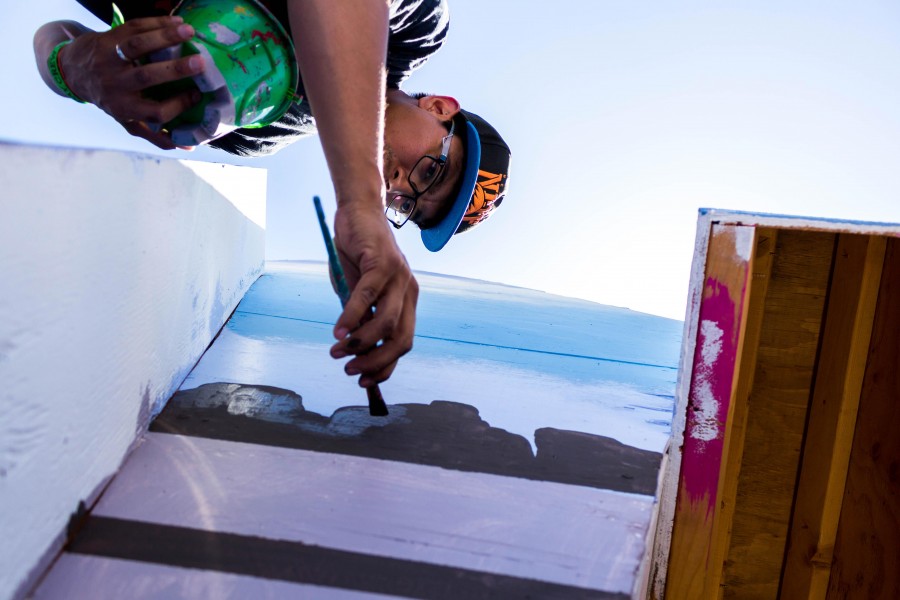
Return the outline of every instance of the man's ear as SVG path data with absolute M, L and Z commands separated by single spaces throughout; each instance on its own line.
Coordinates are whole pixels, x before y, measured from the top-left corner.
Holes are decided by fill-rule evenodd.
M 418 99 L 418 106 L 423 109 L 429 111 L 440 119 L 445 121 L 450 119 L 456 115 L 460 109 L 459 103 L 455 98 L 447 96 L 427 95 Z

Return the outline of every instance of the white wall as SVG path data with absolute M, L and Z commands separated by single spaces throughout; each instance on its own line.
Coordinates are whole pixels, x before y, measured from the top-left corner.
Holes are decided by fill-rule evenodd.
M 0 142 L 0 566 L 0 599 L 24 593 L 60 545 L 70 516 L 83 500 L 89 507 L 149 421 L 180 384 L 264 266 L 265 180 L 264 170 L 163 159 L 130 153 L 17 145 Z

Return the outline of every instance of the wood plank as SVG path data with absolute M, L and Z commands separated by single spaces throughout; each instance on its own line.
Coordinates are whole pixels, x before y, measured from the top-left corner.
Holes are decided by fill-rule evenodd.
M 212 599 L 235 598 L 298 600 L 313 598 L 317 600 L 385 600 L 385 595 L 360 591 L 289 582 L 208 570 L 185 568 L 78 554 L 63 553 L 35 592 L 33 600 L 70 600 L 74 598 L 126 598 L 130 600 L 170 600 L 174 598 L 208 598 Z
M 779 232 L 764 313 L 752 390 L 749 396 L 746 435 L 735 504 L 730 545 L 725 563 L 722 595 L 726 598 L 773 598 L 777 596 L 809 397 L 822 317 L 834 250 L 835 234 L 785 230 Z
M 777 230 L 764 228 L 756 231 L 755 253 L 751 268 L 752 276 L 748 297 L 748 305 L 745 331 L 739 353 L 735 390 L 726 425 L 723 452 L 724 458 L 721 471 L 718 496 L 720 500 L 713 529 L 708 575 L 711 579 L 708 584 L 709 589 L 717 592 L 715 596 L 720 597 L 724 588 L 720 585 L 731 534 L 734 511 L 737 499 L 737 489 L 744 448 L 750 394 L 752 390 L 767 293 L 773 265 L 778 234 Z
M 711 539 L 718 502 L 719 476 L 722 460 L 724 429 L 733 392 L 735 371 L 746 314 L 746 299 L 755 231 L 749 227 L 713 225 L 709 244 L 688 399 L 682 459 L 668 567 L 665 595 L 672 598 L 698 598 L 711 597 L 710 582 L 707 572 Z
M 672 417 L 671 434 L 664 453 L 665 468 L 661 470 L 661 477 L 656 519 L 657 523 L 651 549 L 645 557 L 646 569 L 649 591 L 646 596 L 640 595 L 635 597 L 656 600 L 664 599 L 680 478 L 686 415 L 689 402 L 693 360 L 695 355 L 701 303 L 705 285 L 705 275 L 712 223 L 710 218 L 702 213 L 698 221 L 694 256 L 692 262 L 688 300 L 688 310 L 684 325 L 683 342 L 679 359 L 678 378 L 675 391 L 675 409 Z
M 900 490 L 900 437 L 896 434 L 900 419 L 900 279 L 900 240 L 892 239 L 888 243 L 866 372 L 864 377 L 856 427 L 834 553 L 835 557 L 827 598 L 900 598 Z
M 823 598 L 827 589 L 838 522 L 855 426 L 860 393 L 872 328 L 885 248 L 885 238 L 843 234 L 839 237 L 832 275 L 806 435 L 781 588 L 781 597 L 794 599 Z
M 344 551 L 625 594 L 632 590 L 653 502 L 649 497 L 584 487 L 367 458 L 149 432 L 93 510 L 92 516 L 293 542 Z

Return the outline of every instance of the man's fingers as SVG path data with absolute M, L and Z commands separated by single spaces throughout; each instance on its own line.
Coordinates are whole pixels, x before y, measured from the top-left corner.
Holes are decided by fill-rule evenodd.
M 398 363 L 398 361 L 394 360 L 386 367 L 376 372 L 370 372 L 361 376 L 358 382 L 360 386 L 366 388 L 385 381 L 390 378 Z
M 142 138 L 162 149 L 167 150 L 175 149 L 175 145 L 167 134 L 162 132 L 154 132 L 144 123 L 137 121 L 130 121 L 120 123 L 131 135 Z
M 146 17 L 129 19 L 123 24 L 117 30 L 129 33 L 138 33 L 151 30 L 174 26 L 183 23 L 183 18 L 179 16 L 167 16 Z
M 403 309 L 395 326 L 384 339 L 384 343 L 371 349 L 367 353 L 359 354 L 345 365 L 345 371 L 352 375 L 360 375 L 360 386 L 367 387 L 375 383 L 379 383 L 389 378 L 397 364 L 398 359 L 412 350 L 415 325 L 415 309 L 418 293 L 418 286 L 413 278 L 407 288 Z M 332 348 L 332 356 L 344 356 L 357 353 L 334 349 L 342 347 L 340 342 Z M 357 332 L 354 332 L 348 340 L 356 339 Z
M 360 375 L 359 385 L 365 387 L 388 380 L 396 367 L 398 360 L 412 349 L 411 335 L 409 341 L 389 340 L 367 353 L 355 357 L 345 365 L 345 372 L 349 375 Z
M 122 74 L 122 84 L 124 89 L 134 92 L 144 90 L 160 84 L 187 78 L 202 72 L 205 68 L 205 61 L 200 55 L 195 55 L 174 60 L 151 63 L 131 68 Z
M 378 301 L 387 282 L 385 278 L 371 272 L 365 274 L 353 289 L 350 297 L 334 328 L 334 335 L 336 339 L 343 340 L 352 332 L 356 331 Z M 344 343 L 349 346 L 358 347 L 361 343 L 348 340 Z
M 129 21 L 121 28 L 114 30 L 120 36 L 119 47 L 125 56 L 131 60 L 138 60 L 153 52 L 174 46 L 192 38 L 195 32 L 191 25 L 179 22 L 170 21 L 166 23 L 161 23 L 156 27 L 151 29 L 135 28 L 126 28 L 127 24 L 135 21 Z
M 130 102 L 124 102 L 122 98 L 117 101 L 117 105 L 102 107 L 122 123 L 138 121 L 152 127 L 161 125 L 173 119 L 187 110 L 201 99 L 201 94 L 195 90 L 190 90 L 159 101 L 141 97 L 134 99 Z
M 354 354 L 362 354 L 371 350 L 382 340 L 398 337 L 398 327 L 403 324 L 404 311 L 409 305 L 408 295 L 410 282 L 415 279 L 395 276 L 387 280 L 380 292 L 378 286 L 382 279 L 373 273 L 367 273 L 359 282 L 335 327 L 335 337 L 340 341 L 333 347 L 332 355 L 338 357 Z M 415 306 L 416 291 L 413 296 L 412 306 Z M 375 309 L 374 314 L 370 311 L 374 304 Z
M 195 105 L 201 100 L 202 96 L 200 92 L 196 90 L 191 90 L 159 102 L 159 115 L 161 123 L 165 123 L 170 121 Z
M 389 340 L 368 353 L 357 356 L 347 363 L 343 368 L 348 375 L 359 375 L 359 386 L 366 387 L 381 382 L 389 378 L 396 366 L 398 360 L 410 350 L 412 345 L 406 346 L 394 340 Z

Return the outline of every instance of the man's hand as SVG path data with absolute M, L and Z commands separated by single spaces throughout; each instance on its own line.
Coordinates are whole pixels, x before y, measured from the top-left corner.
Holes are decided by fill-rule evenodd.
M 130 20 L 111 30 L 99 33 L 85 30 L 60 51 L 59 60 L 67 81 L 73 92 L 83 99 L 99 107 L 113 117 L 131 134 L 145 139 L 162 149 L 172 149 L 176 147 L 167 133 L 158 131 L 159 126 L 171 120 L 198 102 L 201 94 L 196 90 L 185 91 L 162 99 L 149 98 L 145 93 L 149 88 L 192 76 L 204 70 L 204 59 L 196 55 L 173 60 L 141 64 L 151 53 L 179 44 L 194 37 L 194 30 L 179 17 L 166 16 Z M 120 58 L 117 48 L 127 59 Z
M 334 335 L 339 340 L 330 351 L 334 358 L 356 355 L 344 368 L 348 375 L 360 375 L 359 384 L 363 388 L 388 379 L 396 366 L 398 359 L 412 348 L 415 323 L 415 312 L 418 295 L 418 285 L 381 211 L 348 206 L 338 209 L 335 220 L 335 242 L 351 292 L 351 296 L 335 326 Z
M 336 342 L 331 351 L 333 358 L 355 355 L 344 368 L 349 375 L 360 375 L 359 384 L 364 388 L 385 380 L 392 374 L 398 359 L 412 348 L 418 287 L 384 217 L 383 136 L 385 110 L 386 58 L 389 18 L 388 4 L 383 0 L 288 0 L 287 5 L 299 64 L 333 182 L 338 207 L 335 219 L 335 243 L 352 294 L 335 327 Z

